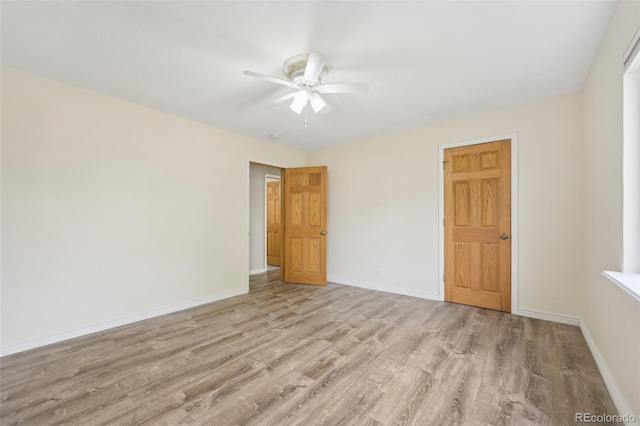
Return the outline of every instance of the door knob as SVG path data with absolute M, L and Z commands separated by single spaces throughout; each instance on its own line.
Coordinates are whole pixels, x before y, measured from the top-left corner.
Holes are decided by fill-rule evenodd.
M 500 235 L 501 240 L 502 239 L 505 240 L 509 238 L 508 234 L 504 233 Z
M 324 230 L 323 230 L 319 233 L 322 235 L 326 235 L 328 233 Z

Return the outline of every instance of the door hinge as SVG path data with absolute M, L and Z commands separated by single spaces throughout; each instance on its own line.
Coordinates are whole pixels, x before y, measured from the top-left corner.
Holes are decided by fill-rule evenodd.
M 444 274 L 442 279 L 444 284 L 445 280 L 445 275 Z

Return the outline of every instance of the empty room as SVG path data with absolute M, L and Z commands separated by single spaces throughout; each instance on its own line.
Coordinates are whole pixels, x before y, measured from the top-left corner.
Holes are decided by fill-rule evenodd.
M 640 16 L 640 1 L 478 1 L 0 1 L 0 214 L 0 425 L 501 425 L 640 424 Z

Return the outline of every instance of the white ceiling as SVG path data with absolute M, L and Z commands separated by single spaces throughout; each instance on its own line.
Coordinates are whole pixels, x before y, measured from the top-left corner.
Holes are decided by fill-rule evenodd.
M 609 1 L 488 2 L 484 1 L 398 2 L 334 1 L 88 2 L 1 2 L 1 45 L 2 63 L 264 140 L 276 132 L 282 136 L 274 142 L 305 150 L 386 134 L 477 113 L 580 90 L 616 3 Z M 367 94 L 324 94 L 334 111 L 325 115 L 309 114 L 307 129 L 303 117 L 291 111 L 287 103 L 267 108 L 266 103 L 288 92 L 288 88 L 242 75 L 244 69 L 283 78 L 282 63 L 289 57 L 314 50 L 324 53 L 331 68 L 322 83 L 367 82 L 371 88 Z

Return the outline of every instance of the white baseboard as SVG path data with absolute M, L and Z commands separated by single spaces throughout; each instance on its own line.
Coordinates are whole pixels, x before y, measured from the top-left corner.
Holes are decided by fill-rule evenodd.
M 253 269 L 249 270 L 249 275 L 252 275 L 262 273 L 267 271 L 267 269 L 265 268 L 256 268 L 258 269 Z
M 163 315 L 176 312 L 217 301 L 247 293 L 248 288 L 234 290 L 210 297 L 196 300 L 178 305 L 131 316 L 124 318 L 80 329 L 74 330 L 48 337 L 43 338 L 20 344 L 0 348 L 0 357 L 9 355 L 51 344 L 101 331 L 144 320 Z
M 333 283 L 350 286 L 396 294 L 421 298 L 431 300 L 440 300 L 438 294 L 406 289 L 387 286 L 381 286 L 369 283 L 336 277 L 328 277 L 328 281 Z
M 620 415 L 628 414 L 630 416 L 639 417 L 632 412 L 628 403 L 624 397 L 605 361 L 589 331 L 586 325 L 582 320 L 579 325 L 586 342 L 589 348 L 612 399 Z M 638 423 L 625 423 L 628 425 L 635 425 Z
M 559 323 L 577 326 L 579 326 L 581 322 L 580 319 L 558 315 L 524 309 L 517 309 L 516 311 L 512 312 L 512 314 L 521 316 L 549 321 Z

